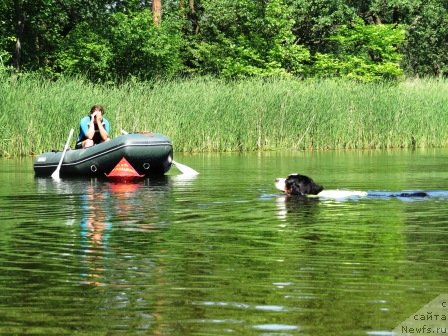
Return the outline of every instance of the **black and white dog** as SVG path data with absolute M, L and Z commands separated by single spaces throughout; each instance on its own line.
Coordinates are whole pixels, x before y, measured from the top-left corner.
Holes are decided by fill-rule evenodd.
M 354 197 L 375 196 L 377 195 L 362 191 L 356 191 L 340 189 L 328 190 L 324 190 L 324 187 L 314 182 L 310 177 L 299 174 L 291 174 L 286 178 L 277 178 L 275 181 L 275 187 L 279 190 L 284 192 L 288 196 L 316 196 L 326 198 L 341 198 Z M 391 193 L 387 196 L 394 197 L 427 197 L 428 193 L 421 191 L 414 192 L 409 192 Z

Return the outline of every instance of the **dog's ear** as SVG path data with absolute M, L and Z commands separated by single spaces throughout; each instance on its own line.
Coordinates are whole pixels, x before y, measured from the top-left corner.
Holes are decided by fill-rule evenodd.
M 303 187 L 300 183 L 296 183 L 296 181 L 293 182 L 289 184 L 291 185 L 286 184 L 286 190 L 288 190 L 288 194 L 292 195 L 305 196 L 306 194 L 306 192 L 304 192 Z
M 316 183 L 310 178 L 307 176 L 298 174 L 295 174 L 288 176 L 285 182 L 285 186 L 287 191 L 292 195 L 316 195 L 324 189 L 324 188 Z
M 289 195 L 304 195 L 303 191 L 302 193 L 302 188 L 299 182 L 299 176 L 301 175 L 295 174 L 288 176 L 285 181 L 285 193 Z

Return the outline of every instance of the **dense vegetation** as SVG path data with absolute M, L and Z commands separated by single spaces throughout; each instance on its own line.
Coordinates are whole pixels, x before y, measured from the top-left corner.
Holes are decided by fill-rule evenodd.
M 446 146 L 448 137 L 444 126 L 447 122 L 448 24 L 448 2 L 444 0 L 184 0 L 63 0 L 0 0 L 0 156 L 27 155 L 61 147 L 70 127 L 77 127 L 79 120 L 95 102 L 105 105 L 116 136 L 121 128 L 131 131 L 152 130 L 163 132 L 172 139 L 178 151 L 217 151 L 291 149 L 371 148 Z
M 112 136 L 119 135 L 121 130 L 134 131 L 148 130 L 162 132 L 170 137 L 177 151 L 240 151 L 290 149 L 325 149 L 442 147 L 448 145 L 448 83 L 443 80 L 409 80 L 394 84 L 382 82 L 361 83 L 340 79 L 303 80 L 291 79 L 252 79 L 233 81 L 203 78 L 149 83 L 128 83 L 119 87 L 93 84 L 87 81 L 72 79 L 63 79 L 52 81 L 32 76 L 22 76 L 18 78 L 0 76 L 0 156 L 14 156 L 35 154 L 49 150 L 62 148 L 71 127 L 77 129 L 81 117 L 86 114 L 93 102 L 102 102 L 106 108 L 106 116 L 112 124 Z
M 420 76 L 446 76 L 448 69 L 448 2 L 444 0 L 226 0 L 95 0 L 0 0 L 0 71 L 13 72 L 36 71 L 54 78 L 63 74 L 87 76 L 91 80 L 112 83 L 130 80 L 144 80 L 201 75 L 236 78 L 257 76 L 346 77 L 364 81 L 399 78 L 403 75 Z

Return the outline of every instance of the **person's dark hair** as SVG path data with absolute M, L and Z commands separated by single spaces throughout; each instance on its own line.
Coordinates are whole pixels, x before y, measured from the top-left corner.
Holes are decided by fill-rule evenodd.
M 97 109 L 99 109 L 104 116 L 105 112 L 105 111 L 102 105 L 97 104 L 93 106 L 92 106 L 90 110 L 90 114 L 91 114 Z

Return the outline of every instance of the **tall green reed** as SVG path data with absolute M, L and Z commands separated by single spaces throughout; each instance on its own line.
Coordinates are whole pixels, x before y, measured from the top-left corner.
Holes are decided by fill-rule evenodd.
M 446 126 L 448 119 L 448 82 L 443 80 L 420 79 L 410 80 L 399 83 L 375 83 L 365 84 L 339 80 L 252 79 L 236 82 L 205 78 L 147 83 L 127 83 L 119 87 L 86 82 L 81 79 L 63 78 L 55 82 L 29 75 L 17 78 L 11 77 L 0 77 L 0 156 L 22 156 L 62 148 L 70 128 L 74 127 L 77 133 L 80 118 L 87 114 L 92 104 L 103 104 L 106 109 L 106 116 L 112 124 L 112 136 L 117 136 L 122 128 L 128 132 L 145 130 L 160 132 L 171 138 L 176 151 L 198 152 L 203 151 L 229 151 L 329 149 L 444 147 L 448 145 L 448 133 Z

